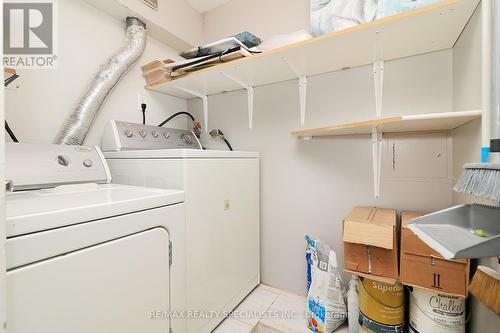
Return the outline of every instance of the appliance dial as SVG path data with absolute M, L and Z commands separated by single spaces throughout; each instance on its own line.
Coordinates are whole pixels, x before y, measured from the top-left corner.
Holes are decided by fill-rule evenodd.
M 138 131 L 140 136 L 143 138 L 145 138 L 147 134 L 148 133 L 144 130 L 140 130 Z
M 183 134 L 182 133 L 181 138 L 186 144 L 192 144 L 193 142 L 192 136 L 188 134 Z
M 57 158 L 58 163 L 63 166 L 68 166 L 70 163 L 69 159 L 65 156 L 63 155 L 59 155 Z
M 125 128 L 124 133 L 127 138 L 132 138 L 133 136 L 133 132 L 131 130 L 127 129 L 126 130 Z
M 168 139 L 170 136 L 171 135 L 167 132 L 164 132 L 163 135 L 165 139 Z
M 154 138 L 157 138 L 158 136 L 158 132 L 154 131 L 151 133 Z

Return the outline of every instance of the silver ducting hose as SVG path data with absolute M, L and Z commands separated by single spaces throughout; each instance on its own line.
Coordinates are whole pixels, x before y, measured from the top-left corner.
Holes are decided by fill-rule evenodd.
M 126 73 L 130 67 L 134 64 L 143 53 L 146 43 L 146 25 L 140 19 L 132 17 L 127 17 L 126 22 L 127 29 L 125 46 L 115 55 L 102 65 L 99 71 L 95 76 L 67 119 L 63 124 L 57 137 L 55 143 L 59 144 L 76 145 L 82 145 L 103 103 L 112 89 Z

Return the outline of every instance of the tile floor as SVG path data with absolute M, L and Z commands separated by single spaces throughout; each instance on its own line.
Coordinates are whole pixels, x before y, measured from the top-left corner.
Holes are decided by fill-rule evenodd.
M 220 324 L 212 333 L 312 333 L 307 327 L 304 315 L 305 305 L 305 298 L 261 284 L 251 292 L 235 310 L 232 315 Z M 345 324 L 339 328 L 334 332 L 344 333 L 348 332 L 347 325 Z

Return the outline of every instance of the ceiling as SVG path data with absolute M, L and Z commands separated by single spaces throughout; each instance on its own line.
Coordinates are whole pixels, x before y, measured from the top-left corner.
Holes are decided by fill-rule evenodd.
M 203 13 L 220 6 L 230 1 L 231 0 L 187 0 L 192 7 L 195 8 L 198 12 Z

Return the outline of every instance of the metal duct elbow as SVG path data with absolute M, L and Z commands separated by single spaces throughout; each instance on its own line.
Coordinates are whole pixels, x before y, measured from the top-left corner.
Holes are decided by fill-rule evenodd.
M 57 137 L 55 143 L 59 144 L 76 145 L 82 145 L 103 103 L 113 88 L 143 53 L 146 43 L 146 25 L 140 19 L 132 17 L 127 17 L 126 22 L 127 29 L 125 46 L 116 54 L 109 59 L 100 68 L 98 72 L 92 80 L 83 95 L 74 107 L 72 112 L 63 124 Z

